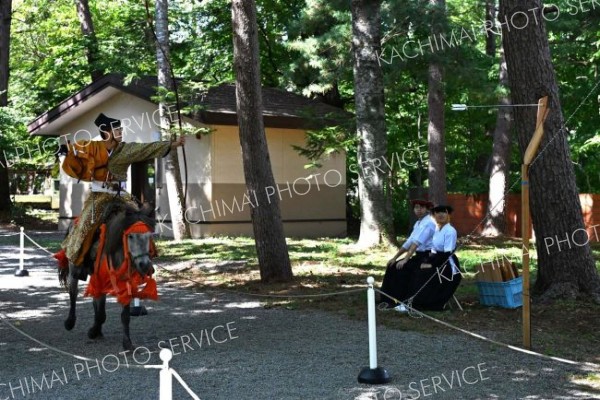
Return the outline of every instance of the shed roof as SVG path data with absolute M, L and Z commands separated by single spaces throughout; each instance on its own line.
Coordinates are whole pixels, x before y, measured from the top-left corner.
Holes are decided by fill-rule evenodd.
M 335 125 L 349 118 L 351 114 L 341 109 L 322 102 L 278 89 L 262 87 L 263 105 L 263 119 L 266 127 L 283 128 L 311 128 Z M 95 97 L 102 98 L 101 93 L 108 89 L 119 90 L 151 102 L 156 103 L 153 99 L 158 85 L 157 76 L 147 76 L 134 79 L 128 84 L 124 84 L 124 76 L 120 74 L 108 74 L 88 85 L 53 108 L 38 116 L 28 125 L 28 130 L 31 135 L 42 134 L 49 134 L 43 132 L 45 127 L 70 113 L 74 112 L 82 105 Z M 193 103 L 200 107 L 189 117 L 209 125 L 237 125 L 236 95 L 234 84 L 223 84 L 212 88 L 193 99 Z

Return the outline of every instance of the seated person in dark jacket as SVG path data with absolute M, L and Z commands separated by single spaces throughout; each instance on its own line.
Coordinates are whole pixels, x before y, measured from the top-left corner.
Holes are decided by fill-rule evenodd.
M 415 199 L 410 201 L 417 219 L 409 237 L 400 249 L 388 263 L 381 290 L 385 293 L 399 300 L 403 300 L 408 297 L 411 286 L 410 282 L 412 275 L 419 269 L 421 262 L 429 256 L 429 252 L 432 246 L 432 240 L 436 227 L 435 223 L 429 214 L 429 210 L 433 205 L 431 202 L 420 199 Z M 382 295 L 380 299 L 380 303 L 387 303 L 388 306 L 394 306 L 394 300 Z M 405 253 L 407 253 L 403 259 L 398 260 L 398 257 Z
M 459 261 L 454 252 L 456 248 L 457 236 L 456 230 L 450 223 L 450 215 L 454 209 L 450 206 L 440 205 L 432 208 L 432 213 L 437 225 L 432 241 L 431 253 L 429 257 L 415 274 L 411 291 L 413 295 L 418 292 L 412 304 L 416 309 L 441 311 L 448 300 L 452 297 L 462 278 Z

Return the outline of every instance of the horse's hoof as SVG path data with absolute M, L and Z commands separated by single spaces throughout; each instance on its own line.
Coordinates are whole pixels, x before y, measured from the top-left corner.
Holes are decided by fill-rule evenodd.
M 72 318 L 69 318 L 65 320 L 64 325 L 65 329 L 69 331 L 72 330 L 75 324 L 76 320 L 75 318 L 71 319 Z
M 124 339 L 123 342 L 123 347 L 125 351 L 134 351 L 134 347 L 130 339 Z
M 104 337 L 101 331 L 101 328 L 97 328 L 93 327 L 88 330 L 88 337 L 91 339 L 96 339 Z

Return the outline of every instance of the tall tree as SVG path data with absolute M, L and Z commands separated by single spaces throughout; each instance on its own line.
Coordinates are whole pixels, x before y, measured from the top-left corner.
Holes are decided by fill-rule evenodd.
M 545 23 L 542 13 L 543 6 L 540 0 L 501 0 L 499 20 L 510 21 L 510 25 L 503 25 L 503 43 L 506 54 L 511 95 L 515 104 L 534 104 L 543 96 L 549 96 L 549 114 L 544 125 L 545 135 L 541 143 L 540 150 L 530 168 L 530 192 L 532 221 L 537 239 L 538 271 L 535 289 L 544 299 L 590 297 L 600 304 L 600 279 L 586 238 L 581 206 L 567 139 L 568 132 L 565 128 L 554 69 L 552 64 Z M 535 129 L 536 111 L 535 107 L 515 107 L 513 111 L 515 128 L 521 153 L 525 151 Z M 515 26 L 524 29 L 510 29 Z
M 262 282 L 289 281 L 293 276 L 284 234 L 278 196 L 269 197 L 266 188 L 275 188 L 276 186 L 272 171 L 264 127 L 259 51 L 256 15 L 256 5 L 254 0 L 232 0 L 232 14 L 234 57 L 234 69 L 236 77 L 236 102 L 244 171 L 248 199 L 251 203 L 250 211 L 259 263 Z
M 167 101 L 169 95 L 173 93 L 177 96 L 177 89 L 169 57 L 170 49 L 168 23 L 168 0 L 156 0 L 155 7 L 157 58 L 159 94 L 160 95 L 159 112 L 162 129 L 166 129 L 170 134 L 172 140 L 177 140 L 177 134 L 174 128 Z M 185 201 L 178 152 L 176 149 L 171 151 L 167 159 L 165 171 L 166 189 L 169 200 L 169 207 L 174 239 L 179 240 L 190 237 L 189 223 L 184 218 Z M 180 108 L 180 103 L 175 105 Z
M 93 81 L 100 79 L 105 73 L 98 63 L 100 58 L 99 53 L 98 43 L 95 32 L 92 17 L 90 12 L 88 0 L 75 0 L 77 12 L 85 42 L 86 55 L 88 62 L 91 76 Z
M 482 234 L 486 236 L 496 237 L 505 232 L 506 187 L 510 165 L 511 135 L 511 127 L 512 111 L 510 107 L 500 107 L 497 112 L 496 124 L 493 134 L 493 141 L 488 194 L 488 202 L 487 206 L 488 214 Z M 508 86 L 508 76 L 506 64 L 503 48 L 501 46 L 500 51 L 500 64 L 499 89 L 501 93 L 499 100 L 499 104 L 509 106 L 511 100 L 507 92 Z
M 495 237 L 505 233 L 505 211 L 506 207 L 505 194 L 510 164 L 511 136 L 511 125 L 512 111 L 510 107 L 498 107 L 495 127 L 493 135 L 492 155 L 489 170 L 490 174 L 489 181 L 487 210 L 488 214 L 481 235 Z M 510 106 L 510 98 L 508 94 L 508 76 L 503 47 L 500 45 L 499 70 L 499 105 Z M 488 29 L 486 43 L 486 54 L 491 57 L 496 57 L 496 35 Z M 490 27 L 494 24 L 496 13 L 495 0 L 486 0 L 486 22 Z
M 12 16 L 12 0 L 0 0 L 0 107 L 6 107 L 8 103 L 9 64 L 10 52 L 10 32 Z M 7 165 L 7 159 L 6 161 L 3 154 L 0 158 L 0 210 L 8 210 L 11 206 Z
M 351 0 L 352 20 L 352 47 L 354 62 L 354 79 L 358 145 L 358 165 L 366 165 L 373 160 L 387 158 L 387 137 L 385 115 L 385 107 L 382 71 L 378 61 L 378 56 L 381 52 L 381 0 Z M 385 195 L 385 189 L 389 190 L 389 177 L 384 169 L 378 169 L 366 171 L 360 168 L 358 175 L 358 183 L 361 214 L 360 236 L 358 242 L 358 247 L 370 247 L 385 242 L 395 244 L 393 222 L 391 218 L 391 199 Z
M 429 200 L 437 204 L 445 204 L 447 199 L 446 172 L 445 139 L 445 127 L 444 104 L 445 100 L 444 91 L 444 70 L 441 61 L 436 54 L 432 54 L 428 69 L 428 110 L 429 114 L 428 137 L 429 161 Z M 432 35 L 438 35 L 443 32 L 446 18 L 445 0 L 429 0 L 429 4 L 431 9 Z
M 496 9 L 496 0 L 485 0 L 485 16 L 484 20 L 487 27 L 492 27 L 495 25 Z M 496 36 L 493 29 L 486 29 L 486 54 L 489 56 L 495 56 L 496 48 Z

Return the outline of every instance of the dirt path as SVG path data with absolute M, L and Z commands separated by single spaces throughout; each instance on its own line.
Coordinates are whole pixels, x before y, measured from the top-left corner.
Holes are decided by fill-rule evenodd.
M 77 360 L 50 350 L 0 323 L 0 399 L 60 399 L 81 400 L 112 399 L 158 399 L 158 371 L 133 367 L 140 364 L 160 364 L 157 354 L 158 347 L 171 347 L 177 354 L 170 364 L 201 399 L 415 399 L 419 398 L 452 399 L 582 399 L 600 398 L 600 391 L 571 379 L 574 374 L 584 376 L 590 373 L 583 368 L 540 359 L 510 351 L 462 336 L 443 333 L 432 335 L 378 328 L 379 363 L 389 371 L 393 379 L 389 385 L 372 387 L 358 384 L 356 379 L 361 367 L 368 364 L 367 330 L 364 323 L 350 320 L 329 313 L 265 308 L 256 300 L 226 293 L 199 293 L 165 284 L 159 286 L 161 301 L 145 303 L 150 315 L 132 319 L 131 336 L 138 349 L 134 355 L 121 353 L 120 307 L 111 299 L 107 307 L 108 319 L 104 329 L 104 340 L 91 342 L 85 335 L 92 322 L 91 299 L 80 300 L 77 324 L 72 332 L 64 331 L 63 322 L 67 312 L 67 296 L 58 285 L 53 261 L 42 252 L 29 247 L 26 252 L 26 267 L 30 273 L 29 277 L 19 278 L 12 276 L 18 261 L 18 248 L 0 233 L 0 312 L 13 324 L 28 334 L 61 350 L 90 358 L 98 362 Z M 174 399 L 190 398 L 175 382 Z

